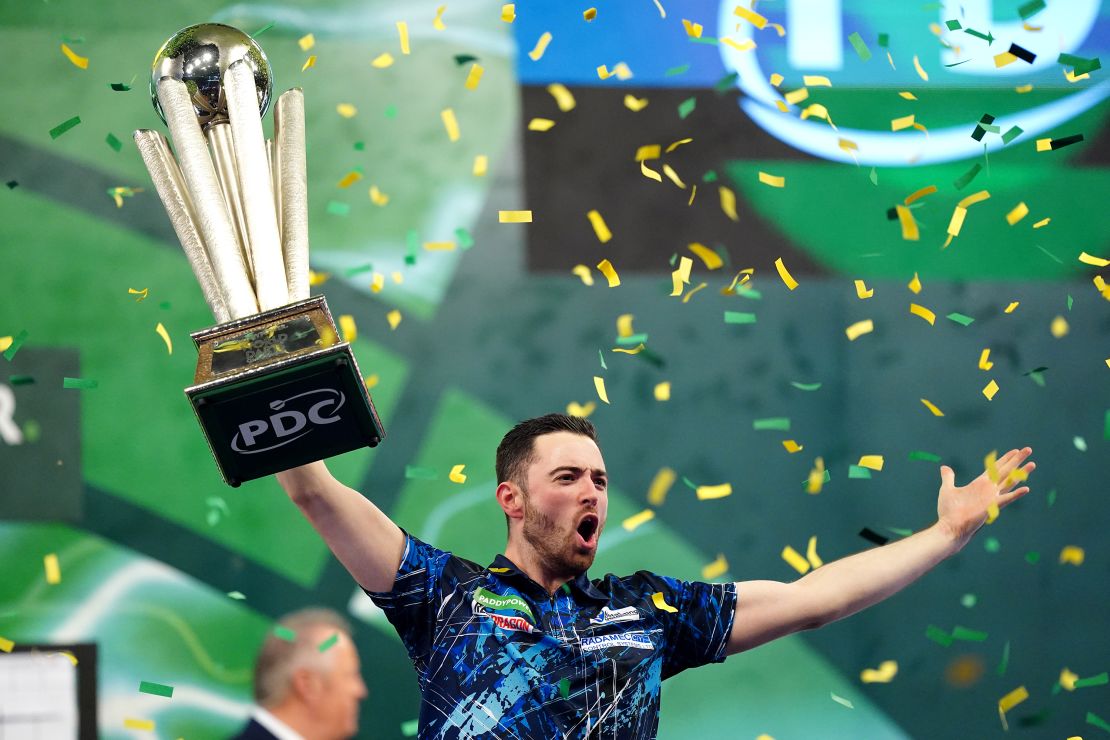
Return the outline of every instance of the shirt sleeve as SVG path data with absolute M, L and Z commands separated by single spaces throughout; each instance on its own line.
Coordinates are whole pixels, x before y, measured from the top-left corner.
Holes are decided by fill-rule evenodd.
M 442 598 L 443 591 L 440 584 L 446 565 L 453 556 L 414 537 L 406 532 L 405 549 L 392 589 L 387 592 L 366 592 L 371 599 L 385 614 L 398 633 L 412 660 L 418 663 L 426 658 L 429 653 L 435 618 Z
M 724 660 L 727 656 L 727 645 L 734 619 L 737 596 L 734 583 L 715 584 L 682 580 L 642 572 L 653 590 L 646 595 L 650 599 L 654 593 L 661 592 L 665 603 L 674 608 L 673 612 L 653 606 L 667 638 L 661 678 L 666 679 L 686 669 Z

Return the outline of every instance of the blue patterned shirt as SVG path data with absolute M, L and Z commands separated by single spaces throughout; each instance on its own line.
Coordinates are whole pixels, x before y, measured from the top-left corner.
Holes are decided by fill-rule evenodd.
M 368 593 L 396 628 L 416 668 L 422 697 L 419 721 L 419 738 L 654 738 L 657 732 L 661 681 L 691 667 L 724 660 L 734 615 L 735 585 L 687 582 L 642 571 L 627 577 L 608 576 L 591 581 L 583 573 L 551 595 L 500 554 L 487 569 L 406 535 L 406 548 L 391 592 Z

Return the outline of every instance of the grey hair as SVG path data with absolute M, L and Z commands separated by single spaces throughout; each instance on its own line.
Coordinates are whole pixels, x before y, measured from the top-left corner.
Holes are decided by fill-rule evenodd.
M 274 630 L 269 631 L 259 651 L 254 670 L 254 695 L 256 703 L 263 707 L 272 707 L 284 700 L 290 689 L 295 671 L 301 668 L 310 668 L 320 671 L 327 671 L 331 662 L 330 651 L 320 652 L 319 645 L 337 632 L 350 636 L 351 630 L 350 623 L 334 610 L 322 608 L 307 608 L 286 615 L 279 620 L 276 626 L 291 630 L 296 637 L 291 641 L 279 637 Z

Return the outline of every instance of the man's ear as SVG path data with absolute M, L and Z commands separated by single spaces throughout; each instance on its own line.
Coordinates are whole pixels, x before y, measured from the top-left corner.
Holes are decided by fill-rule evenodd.
M 498 484 L 495 495 L 498 502 L 505 514 L 511 519 L 519 519 L 523 518 L 524 512 L 524 495 L 522 489 L 514 483 L 510 481 L 504 481 Z
M 318 672 L 306 667 L 294 669 L 291 679 L 291 692 L 297 696 L 302 703 L 311 705 L 316 701 L 323 690 L 323 683 Z

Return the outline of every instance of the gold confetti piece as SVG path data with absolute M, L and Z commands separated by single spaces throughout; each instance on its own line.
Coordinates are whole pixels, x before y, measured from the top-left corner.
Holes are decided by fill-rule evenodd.
M 998 391 L 999 387 L 996 382 L 992 379 L 982 391 L 982 393 L 988 400 L 992 400 Z
M 622 528 L 629 532 L 633 531 L 647 522 L 655 518 L 655 512 L 651 509 L 644 509 L 644 510 L 627 518 L 622 521 Z
M 394 64 L 394 58 L 390 53 L 384 52 L 371 61 L 371 66 L 380 69 L 388 68 Z
M 529 122 L 527 130 L 543 132 L 550 130 L 555 124 L 555 120 L 540 118 L 532 118 Z
M 337 105 L 336 109 L 339 115 L 345 118 L 353 118 L 358 112 L 356 106 L 346 103 L 342 103 Z
M 476 177 L 482 177 L 487 173 L 488 165 L 488 159 L 487 155 L 476 155 L 473 166 L 472 174 Z
M 784 79 L 783 75 L 777 73 L 772 73 L 769 79 L 769 82 L 772 86 L 777 87 L 781 84 Z
M 339 323 L 343 340 L 349 343 L 354 342 L 357 337 L 357 329 L 355 321 L 352 315 L 345 315 L 339 316 Z
M 1081 75 L 1075 75 L 1073 71 L 1065 69 L 1063 72 L 1066 80 L 1070 83 L 1075 83 L 1082 80 L 1089 79 L 1090 76 L 1088 72 Z
M 386 205 L 389 201 L 389 196 L 380 190 L 376 185 L 372 185 L 368 191 L 371 202 L 380 207 Z
M 1051 147 L 1052 139 L 1049 137 L 1045 138 L 1037 139 L 1035 143 L 1036 145 L 1036 151 L 1039 152 L 1051 151 Z
M 911 92 L 907 91 L 901 91 L 897 94 L 904 99 L 909 100 L 915 101 L 919 99 Z
M 700 24 L 692 22 L 686 19 L 681 19 L 686 32 L 689 37 L 697 38 L 701 38 L 703 30 L 703 26 Z
M 653 144 L 651 145 L 645 145 L 638 147 L 635 155 L 634 160 L 640 162 L 648 160 L 658 159 L 661 155 L 661 146 L 657 144 Z
M 696 488 L 696 495 L 699 500 L 708 500 L 726 497 L 732 494 L 732 488 L 731 483 L 725 483 L 714 485 L 701 485 Z
M 449 474 L 449 481 L 459 484 L 465 483 L 467 476 L 462 472 L 465 468 L 465 464 L 458 464 L 453 466 Z
M 1059 679 L 1060 686 L 1068 691 L 1075 691 L 1075 682 L 1079 679 L 1078 675 L 1072 672 L 1066 667 L 1064 667 L 1061 672 Z
M 922 398 L 918 400 L 920 400 L 928 409 L 933 415 L 939 417 L 943 417 L 944 413 L 935 405 L 927 399 Z
M 1007 51 L 993 56 L 993 60 L 996 68 L 1001 68 L 1017 61 L 1019 58 Z
M 586 286 L 592 286 L 594 282 L 591 271 L 587 265 L 579 264 L 572 269 L 572 274 L 577 275 Z
M 0 637 L 0 651 L 7 653 L 10 653 L 14 649 L 15 643 L 12 641 L 2 637 Z
M 697 286 L 690 290 L 686 292 L 682 299 L 682 303 L 688 303 L 691 297 L 699 291 L 707 287 L 707 283 L 703 282 Z
M 908 289 L 915 294 L 919 294 L 922 289 L 922 284 L 920 280 L 919 276 L 916 271 L 911 281 L 907 285 Z
M 800 451 L 804 449 L 804 445 L 799 445 L 794 439 L 789 439 L 782 442 L 784 447 L 789 454 L 793 454 Z
M 935 325 L 935 313 L 932 311 L 920 305 L 913 303 L 911 303 L 909 307 L 909 312 L 920 317 L 926 321 L 931 325 Z
M 993 450 L 984 457 L 984 469 L 991 481 L 996 484 L 999 482 L 1000 476 L 997 467 L 997 450 Z
M 0 351 L 5 351 L 12 345 L 13 341 L 13 336 L 6 336 L 0 337 Z
M 862 467 L 877 471 L 881 471 L 883 469 L 884 459 L 882 455 L 862 455 L 857 465 Z
M 306 60 L 302 68 L 302 72 L 306 70 L 315 66 L 317 58 L 316 55 L 310 55 Z
M 441 111 L 441 118 L 450 141 L 455 142 L 459 140 L 460 136 L 459 126 L 453 109 L 448 108 Z
M 1066 319 L 1062 316 L 1057 315 L 1053 320 L 1050 326 L 1050 331 L 1053 337 L 1058 339 L 1067 335 L 1070 328 Z
M 352 171 L 346 175 L 337 183 L 337 187 L 343 189 L 347 188 L 352 184 L 362 179 L 362 174 L 356 171 Z
M 501 210 L 498 213 L 500 223 L 532 223 L 533 219 L 532 210 Z
M 1011 314 L 1021 303 L 1016 301 L 1010 303 L 1004 311 L 1004 313 Z
M 1028 214 L 1028 208 L 1024 202 L 1019 202 L 1010 212 L 1006 214 L 1005 218 L 1008 224 L 1012 226 L 1016 224 Z
M 908 206 L 921 198 L 931 194 L 937 192 L 937 185 L 929 185 L 918 190 L 913 193 L 904 200 L 904 204 Z
M 912 127 L 914 124 L 915 113 L 910 115 L 893 119 L 891 121 L 891 131 L 897 131 Z
M 652 595 L 652 601 L 656 608 L 660 610 L 672 613 L 678 613 L 677 609 L 666 602 L 664 594 L 661 592 L 657 592 Z
M 387 313 L 386 317 L 392 331 L 395 330 L 402 320 L 402 315 L 400 311 L 395 309 Z
M 552 39 L 552 34 L 549 32 L 544 32 L 537 41 L 536 45 L 528 55 L 533 61 L 539 61 L 542 57 L 548 45 Z
M 464 87 L 469 90 L 475 90 L 478 86 L 481 78 L 484 72 L 484 68 L 479 63 L 474 63 L 471 67 L 465 80 Z
M 994 363 L 989 360 L 990 349 L 988 347 L 982 351 L 978 364 L 978 369 L 986 371 L 991 369 Z
M 871 333 L 874 328 L 872 319 L 867 319 L 854 323 L 845 329 L 848 340 L 853 341 L 865 334 Z
M 622 314 L 617 317 L 616 324 L 619 337 L 628 337 L 634 334 L 633 326 L 634 314 Z
M 399 36 L 399 42 L 402 55 L 409 55 L 411 52 L 410 48 L 408 26 L 406 21 L 397 21 L 396 26 Z
M 808 542 L 806 557 L 808 561 L 814 569 L 820 568 L 823 564 L 823 562 L 816 552 L 817 540 L 817 536 L 812 536 Z
M 1085 556 L 1085 552 L 1083 548 L 1077 546 L 1067 545 L 1061 551 L 1059 557 L 1059 564 L 1069 563 L 1079 567 L 1084 562 Z
M 608 399 L 604 379 L 598 375 L 593 377 L 596 392 L 601 401 L 607 404 L 610 403 Z
M 608 283 L 608 287 L 613 288 L 620 285 L 620 278 L 614 267 L 608 259 L 604 259 L 598 263 L 597 267 L 606 279 Z
M 547 90 L 555 100 L 558 107 L 562 112 L 567 112 L 574 109 L 576 105 L 576 101 L 572 93 L 563 85 L 559 83 L 552 83 L 547 86 Z
M 777 188 L 781 188 L 785 187 L 785 177 L 781 176 L 775 176 L 765 172 L 759 171 L 758 175 L 760 183 Z
M 823 487 L 825 470 L 823 459 L 822 457 L 816 457 L 814 468 L 810 471 L 807 481 L 807 494 L 816 495 L 820 493 Z
M 719 255 L 711 249 L 697 242 L 688 244 L 688 249 L 698 256 L 708 270 L 715 270 L 723 266 L 723 261 Z
M 620 80 L 626 80 L 632 77 L 632 71 L 624 61 L 616 63 L 611 72 L 606 65 L 601 65 L 597 67 L 597 72 L 599 79 L 604 80 L 612 76 L 616 76 Z
M 676 296 L 681 295 L 684 285 L 690 283 L 690 275 L 693 263 L 691 259 L 687 257 L 680 257 L 679 266 L 672 273 L 672 292 L 670 296 Z
M 803 75 L 803 84 L 808 87 L 811 86 L 821 86 L 832 87 L 829 77 L 817 75 Z
M 809 95 L 808 89 L 804 87 L 785 94 L 784 98 L 788 104 L 795 105 L 807 99 Z
M 734 278 L 729 286 L 721 291 L 722 295 L 732 294 L 738 285 L 742 286 L 748 282 L 754 273 L 754 268 L 746 268 L 739 271 Z M 741 276 L 743 276 L 743 280 L 740 280 Z
M 736 197 L 734 192 L 730 189 L 724 186 L 719 186 L 720 205 L 722 210 L 732 221 L 737 222 L 739 221 L 736 209 Z
M 309 282 L 311 287 L 317 287 L 327 282 L 331 275 L 330 273 L 320 273 L 310 270 L 309 273 Z
M 374 272 L 372 276 L 371 286 L 370 286 L 373 293 L 380 293 L 385 284 L 384 276 L 380 273 Z
M 728 570 L 729 566 L 727 560 L 723 554 L 719 554 L 715 560 L 702 568 L 702 578 L 708 581 L 713 580 L 725 574 Z
M 642 342 L 636 347 L 631 349 L 621 348 L 613 348 L 612 351 L 615 352 L 633 355 L 637 354 L 647 348 Z
M 881 662 L 878 669 L 864 669 L 859 676 L 862 683 L 890 683 L 896 675 L 898 671 L 898 665 L 896 661 L 890 660 Z
M 566 411 L 568 415 L 582 418 L 586 418 L 593 413 L 596 408 L 596 403 L 590 401 L 584 405 L 580 405 L 576 402 L 572 402 L 568 404 Z
M 921 65 L 917 55 L 914 55 L 913 62 L 915 69 L 917 73 L 921 79 L 927 82 L 929 79 L 928 74 L 924 70 Z
M 1106 259 L 1091 255 L 1083 251 L 1077 259 L 1082 263 L 1098 267 L 1104 267 L 1110 265 L 1110 259 Z
M 1020 686 L 998 700 L 998 708 L 1000 717 L 1004 727 L 1008 732 L 1008 724 L 1006 718 L 1006 713 L 1027 699 L 1029 695 L 1024 686 Z
M 746 20 L 758 29 L 762 30 L 767 25 L 767 19 L 763 16 L 749 9 L 742 6 L 736 6 L 734 10 L 734 14 L 742 19 Z
M 783 113 L 789 114 L 790 110 L 788 106 L 784 102 L 779 100 L 774 100 L 775 104 L 779 111 Z
M 160 321 L 155 328 L 156 333 L 161 337 L 167 346 L 168 354 L 172 355 L 173 349 L 172 342 L 165 328 Z
M 781 556 L 787 563 L 801 574 L 807 573 L 810 569 L 810 563 L 789 545 L 786 545 L 782 551 Z
M 671 385 L 669 381 L 665 381 L 657 384 L 653 389 L 655 400 L 662 402 L 670 400 L 671 392 Z
M 512 23 L 515 19 L 515 4 L 510 3 L 502 5 L 501 14 L 501 21 L 508 23 Z
M 44 556 L 44 563 L 45 577 L 48 584 L 55 585 L 61 582 L 61 576 L 59 560 L 57 554 L 51 553 Z
M 675 471 L 666 467 L 662 467 L 655 475 L 649 487 L 647 498 L 650 505 L 657 506 L 661 506 L 664 502 L 667 494 L 676 479 L 676 475 Z
M 442 31 L 446 29 L 446 27 L 442 19 L 442 17 L 446 9 L 447 5 L 442 5 L 437 8 L 433 22 L 434 29 L 438 31 Z
M 604 244 L 611 240 L 612 235 L 603 218 L 597 210 L 592 210 L 587 213 L 588 220 L 589 220 L 599 241 Z
M 1033 224 L 1032 227 L 1034 229 L 1038 229 L 1043 227 L 1049 224 L 1051 220 L 1050 216 L 1043 219 Z
M 1027 84 L 1025 85 L 1015 87 L 1015 93 L 1022 94 L 1030 92 L 1034 89 L 1032 84 Z
M 641 160 L 640 165 L 641 171 L 643 175 L 658 182 L 662 182 L 662 177 L 659 172 L 656 171 L 647 166 L 645 160 Z
M 149 290 L 148 288 L 141 289 L 141 290 L 129 288 L 128 293 L 133 295 L 137 295 L 136 302 L 141 302 L 147 298 Z M 0 338 L 0 345 L 3 345 L 2 339 L 10 339 L 10 337 L 6 337 L 4 338 Z M 0 351 L 1 351 L 7 348 L 6 346 L 0 346 Z
M 802 112 L 800 117 L 804 120 L 810 117 L 815 117 L 826 121 L 834 130 L 838 130 L 832 121 L 827 109 L 823 104 L 813 103 L 805 108 Z
M 63 43 L 61 46 L 61 50 L 72 63 L 79 68 L 87 70 L 89 62 L 88 58 L 79 56 L 67 45 Z
M 639 99 L 630 94 L 626 94 L 623 101 L 626 108 L 634 112 L 639 112 L 648 105 L 648 99 L 646 98 Z
M 872 297 L 874 293 L 874 289 L 868 289 L 864 281 L 858 279 L 854 281 L 857 297 L 862 300 Z
M 152 720 L 146 720 L 131 718 L 125 718 L 123 723 L 125 728 L 139 730 L 154 731 L 155 727 L 155 722 Z
M 298 44 L 302 51 L 308 51 L 314 47 L 315 43 L 314 34 L 310 33 L 298 38 Z
M 681 189 L 686 189 L 685 185 L 675 171 L 667 164 L 663 164 L 663 172 L 675 185 Z
M 915 241 L 919 240 L 919 230 L 915 220 L 910 210 L 906 206 L 896 203 L 895 208 L 901 228 L 903 240 Z
M 592 7 L 583 12 L 583 19 L 589 22 L 595 19 L 597 14 L 597 8 Z
M 774 263 L 780 277 L 788 289 L 792 291 L 798 287 L 798 283 L 789 272 L 780 257 Z

